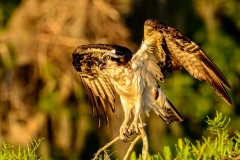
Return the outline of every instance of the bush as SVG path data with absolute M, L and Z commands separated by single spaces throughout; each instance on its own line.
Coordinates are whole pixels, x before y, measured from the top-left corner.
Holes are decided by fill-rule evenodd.
M 203 137 L 203 142 L 196 141 L 196 144 L 191 143 L 187 138 L 182 139 L 178 139 L 178 143 L 174 146 L 176 146 L 177 154 L 176 156 L 172 155 L 170 148 L 167 146 L 165 146 L 163 152 L 163 156 L 159 153 L 155 155 L 148 156 L 148 160 L 173 160 L 171 159 L 180 160 L 189 160 L 187 159 L 195 160 L 202 159 L 200 160 L 219 159 L 240 159 L 240 135 L 239 131 L 235 131 L 235 136 L 231 137 L 229 137 L 227 127 L 230 121 L 230 117 L 228 120 L 225 116 L 223 119 L 222 113 L 221 113 L 216 112 L 216 116 L 213 120 L 208 117 L 207 118 L 208 130 L 210 131 L 213 136 L 213 138 L 208 137 L 208 138 Z M 133 152 L 130 159 L 132 160 L 136 160 L 137 158 L 135 153 Z M 142 160 L 142 158 L 140 154 L 138 160 Z
M 15 153 L 14 146 L 9 145 L 11 144 L 3 143 L 3 144 L 2 148 L 0 152 L 0 160 L 40 160 L 43 158 L 39 158 L 39 157 L 36 153 L 36 151 L 40 144 L 43 139 L 33 140 L 33 142 L 30 138 L 31 144 L 32 145 L 27 145 L 27 148 L 25 149 L 23 148 L 19 145 L 17 153 Z

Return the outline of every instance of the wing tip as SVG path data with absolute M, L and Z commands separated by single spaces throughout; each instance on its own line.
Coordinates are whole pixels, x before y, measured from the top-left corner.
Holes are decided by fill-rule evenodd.
M 224 85 L 223 83 L 224 87 L 225 87 L 229 90 L 231 90 L 231 88 L 227 80 Z
M 227 93 L 226 91 L 225 97 L 224 95 L 222 98 L 228 105 L 232 105 L 233 104 L 228 94 Z

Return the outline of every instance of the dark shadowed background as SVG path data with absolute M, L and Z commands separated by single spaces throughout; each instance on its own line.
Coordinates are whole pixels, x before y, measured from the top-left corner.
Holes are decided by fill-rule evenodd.
M 214 62 L 224 74 L 232 88 L 229 93 L 234 105 L 230 106 L 215 94 L 211 87 L 205 83 L 201 83 L 189 76 L 185 70 L 172 74 L 168 74 L 165 82 L 160 84 L 168 97 L 184 118 L 184 122 L 167 125 L 153 113 L 147 118 L 143 115 L 149 140 L 151 154 L 162 152 L 164 145 L 168 145 L 174 149 L 178 138 L 186 137 L 192 140 L 200 140 L 202 136 L 208 136 L 205 120 L 207 115 L 213 117 L 217 110 L 230 117 L 229 134 L 233 134 L 236 129 L 240 130 L 240 86 L 239 82 L 240 72 L 240 1 L 236 0 L 190 0 L 103 0 L 1 0 L 0 5 L 0 143 L 7 142 L 16 145 L 20 144 L 24 146 L 29 142 L 29 138 L 45 138 L 40 145 L 39 153 L 45 160 L 67 160 L 90 159 L 97 150 L 112 139 L 118 136 L 120 126 L 124 117 L 120 106 L 115 113 L 110 112 L 110 124 L 107 128 L 102 113 L 101 118 L 101 128 L 97 127 L 97 116 L 91 117 L 91 111 L 85 91 L 76 71 L 71 64 L 71 53 L 77 46 L 92 43 L 112 43 L 122 45 L 136 51 L 141 42 L 143 35 L 143 24 L 146 19 L 157 19 L 179 30 L 196 42 Z M 124 143 L 119 141 L 110 148 L 111 158 L 122 159 L 130 143 Z M 141 142 L 136 146 L 137 155 L 141 150 Z

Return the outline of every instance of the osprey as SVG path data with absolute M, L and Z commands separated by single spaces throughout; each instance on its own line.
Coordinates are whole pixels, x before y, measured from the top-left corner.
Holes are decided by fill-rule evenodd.
M 118 45 L 104 44 L 95 44 L 83 45 L 76 48 L 72 54 L 72 63 L 79 74 L 85 87 L 88 96 L 90 100 L 93 113 L 95 107 L 98 117 L 98 122 L 100 126 L 99 111 L 99 102 L 101 102 L 107 124 L 109 123 L 107 111 L 108 104 L 114 113 L 115 109 L 115 93 L 119 94 L 125 117 L 120 129 L 120 137 L 123 141 L 131 134 L 140 132 L 138 123 L 142 124 L 140 114 L 145 111 L 148 114 L 151 110 L 161 117 L 165 122 L 169 124 L 175 121 L 183 121 L 182 117 L 171 103 L 166 97 L 160 87 L 158 81 L 163 82 L 167 72 L 179 71 L 183 67 L 196 79 L 207 82 L 224 101 L 230 105 L 232 104 L 229 96 L 225 89 L 230 89 L 230 85 L 221 72 L 211 60 L 206 56 L 201 48 L 187 37 L 177 30 L 156 20 L 147 20 L 144 24 L 144 37 L 141 45 L 137 52 L 133 53 L 127 48 Z M 133 120 L 129 126 L 129 123 L 133 114 Z

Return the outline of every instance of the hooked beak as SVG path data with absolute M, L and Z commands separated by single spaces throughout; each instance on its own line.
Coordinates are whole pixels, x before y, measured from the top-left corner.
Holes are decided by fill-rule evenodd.
M 106 65 L 106 63 L 104 61 L 100 60 L 98 60 L 98 66 L 100 70 L 104 69 Z

